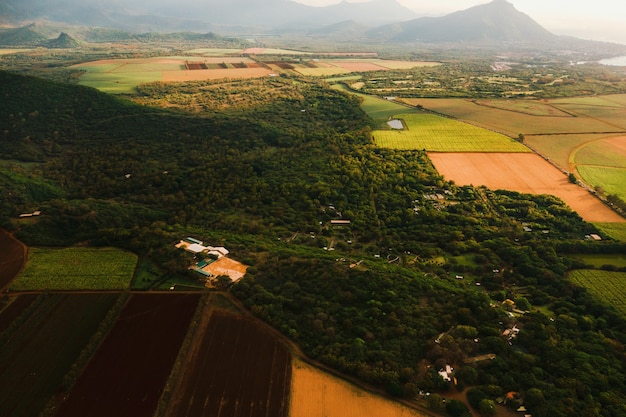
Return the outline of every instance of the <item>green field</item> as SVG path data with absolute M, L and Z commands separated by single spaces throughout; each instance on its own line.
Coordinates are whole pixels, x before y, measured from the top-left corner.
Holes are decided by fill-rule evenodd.
M 626 243 L 626 223 L 594 223 L 594 225 L 602 232 L 608 236 L 614 239 L 619 240 Z
M 402 113 L 409 113 L 412 111 L 405 106 L 394 102 L 369 95 L 355 92 L 349 89 L 343 84 L 335 84 L 331 88 L 338 90 L 347 92 L 359 96 L 363 100 L 361 107 L 371 118 L 381 123 L 385 122 L 395 114 Z M 417 113 L 417 109 L 413 112 Z
M 573 255 L 574 258 L 579 259 L 583 261 L 587 264 L 592 266 L 596 268 L 600 268 L 605 265 L 611 265 L 617 267 L 617 268 L 626 267 L 626 254 L 581 254 L 579 255 Z
M 586 183 L 594 187 L 599 186 L 603 189 L 605 194 L 614 194 L 618 196 L 623 200 L 626 200 L 626 169 L 624 168 L 601 167 L 593 166 L 586 166 L 578 166 L 577 169 L 580 175 Z
M 565 170 L 570 171 L 569 167 L 572 162 L 573 154 L 576 148 L 584 146 L 585 143 L 604 138 L 607 135 L 599 134 L 566 134 L 564 135 L 549 135 L 525 136 L 525 143 L 532 148 L 537 150 L 541 153 L 549 158 Z
M 626 168 L 626 152 L 619 149 L 614 144 L 607 140 L 597 140 L 587 144 L 579 149 L 576 153 L 575 158 L 576 165 L 591 165 L 621 168 Z
M 465 123 L 430 114 L 396 114 L 397 119 L 403 119 L 408 129 L 404 130 L 377 130 L 372 132 L 373 139 L 378 146 L 388 148 L 409 150 L 413 149 L 440 152 L 531 152 L 528 148 L 516 141 L 506 136 Z
M 535 116 L 553 116 L 570 117 L 570 115 L 550 105 L 540 101 L 534 100 L 492 100 L 484 99 L 482 100 L 475 100 L 476 104 L 514 112 L 518 112 Z
M 468 121 L 474 124 L 515 137 L 520 133 L 527 135 L 534 134 L 590 133 L 613 132 L 620 129 L 615 126 L 603 121 L 602 117 L 597 118 L 584 117 L 540 116 L 479 105 L 470 100 L 464 99 L 423 99 L 403 99 L 408 103 L 415 105 L 421 105 L 425 108 L 463 120 Z M 561 109 L 561 105 L 556 106 Z M 566 112 L 568 109 L 563 108 Z
M 24 270 L 13 282 L 9 288 L 13 291 L 24 291 L 49 289 L 62 290 L 89 290 L 126 289 L 130 285 L 137 262 L 137 256 L 128 252 L 113 248 L 73 248 L 59 249 L 35 248 L 29 249 L 28 261 Z
M 594 296 L 615 307 L 622 315 L 626 316 L 626 272 L 615 272 L 599 270 L 576 270 L 569 273 L 568 277 L 572 282 L 585 288 Z
M 72 370 L 76 378 L 78 370 L 72 368 L 83 352 L 88 354 L 90 349 L 94 349 L 99 341 L 92 339 L 105 317 L 118 298 L 120 294 L 58 294 L 48 295 L 42 294 L 12 324 L 2 336 L 0 343 L 0 399 L 3 417 L 17 417 L 47 415 L 41 413 L 51 398 L 70 386 Z

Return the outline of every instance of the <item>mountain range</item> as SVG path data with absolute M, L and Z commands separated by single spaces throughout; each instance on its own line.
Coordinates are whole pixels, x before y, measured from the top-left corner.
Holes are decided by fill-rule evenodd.
M 593 50 L 596 43 L 619 54 L 626 52 L 624 45 L 598 43 L 557 36 L 544 28 L 527 15 L 519 11 L 506 0 L 497 0 L 439 17 L 418 17 L 395 0 L 375 0 L 359 3 L 342 2 L 332 6 L 322 7 L 307 6 L 290 0 L 180 0 L 174 7 L 170 0 L 155 0 L 151 2 L 114 0 L 5 0 L 0 5 L 0 24 L 14 27 L 10 29 L 0 29 L 0 46 L 38 45 L 58 36 L 59 31 L 47 37 L 42 29 L 45 25 L 29 23 L 42 20 L 92 28 L 97 27 L 100 32 L 107 34 L 103 40 L 113 37 L 117 40 L 133 34 L 177 32 L 192 33 L 217 33 L 228 36 L 245 36 L 263 34 L 290 35 L 338 41 L 365 41 L 371 43 L 404 43 L 408 42 L 431 43 L 519 44 L 545 46 L 550 45 L 557 49 Z M 95 41 L 84 36 L 84 28 L 79 35 L 69 30 L 61 29 L 84 41 Z M 94 29 L 90 29 L 88 34 L 95 35 Z

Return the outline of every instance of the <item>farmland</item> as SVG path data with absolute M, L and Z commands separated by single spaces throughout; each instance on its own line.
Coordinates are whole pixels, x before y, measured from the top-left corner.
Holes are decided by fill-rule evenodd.
M 626 223 L 596 223 L 595 225 L 603 232 L 614 239 L 619 240 L 626 243 Z
M 506 136 L 468 124 L 430 114 L 413 114 L 406 113 L 397 115 L 393 117 L 404 120 L 407 130 L 377 130 L 371 133 L 377 146 L 396 149 L 423 149 L 433 152 L 530 152 L 530 150 L 518 142 Z
M 298 360 L 293 360 L 292 386 L 289 417 L 353 417 L 370 416 L 422 417 L 427 415 L 357 387 L 344 380 L 338 378 Z
M 181 415 L 201 417 L 260 417 L 265 416 L 286 417 L 289 409 L 289 394 L 291 375 L 291 356 L 286 346 L 277 340 L 275 336 L 261 325 L 249 319 L 220 312 L 212 312 L 207 327 L 203 330 L 195 356 L 190 360 L 177 392 L 173 394 L 171 406 L 166 415 Z
M 9 233 L 2 229 L 0 229 L 0 289 L 4 287 L 11 282 L 21 269 L 25 261 L 26 250 L 23 244 L 12 237 Z
M 582 255 L 574 255 L 573 257 L 579 259 L 592 266 L 596 268 L 600 268 L 606 265 L 610 265 L 619 268 L 626 268 L 626 254 L 586 254 Z
M 129 287 L 137 261 L 137 256 L 131 253 L 112 248 L 76 248 L 51 249 L 45 248 L 31 248 L 25 269 L 10 286 L 11 291 L 42 290 L 50 289 L 61 290 L 80 290 L 125 289 Z
M 41 294 L 34 300 L 26 299 L 28 305 L 21 309 L 21 314 L 13 320 L 13 325 L 2 334 L 0 354 L 0 408 L 4 417 L 37 416 L 42 411 L 52 396 L 68 387 L 67 376 L 71 374 L 71 369 L 97 330 L 101 322 L 118 297 L 118 294 L 82 294 L 78 295 L 58 294 L 49 295 Z M 13 303 L 21 303 L 22 295 Z M 0 315 L 4 316 L 5 310 Z
M 579 186 L 569 183 L 567 178 L 563 173 L 539 156 L 531 153 L 524 154 L 496 153 L 429 153 L 435 167 L 446 179 L 455 181 L 458 185 L 484 185 L 492 189 L 502 189 L 534 194 L 551 194 L 560 198 L 584 219 L 590 222 L 626 222 L 624 218 L 614 212 L 594 196 Z
M 568 273 L 568 279 L 575 283 L 587 289 L 592 295 L 616 308 L 623 316 L 626 316 L 626 273 L 622 272 L 617 272 L 598 270 L 576 270 Z
M 66 400 L 62 402 L 55 416 L 60 417 L 104 417 L 117 416 L 148 417 L 153 415 L 168 376 L 171 370 L 201 295 L 199 294 L 133 294 L 120 315 L 120 316 L 68 395 Z

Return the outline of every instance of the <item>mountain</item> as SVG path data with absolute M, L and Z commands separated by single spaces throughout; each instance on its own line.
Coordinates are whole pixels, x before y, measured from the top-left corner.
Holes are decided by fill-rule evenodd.
M 47 40 L 48 38 L 40 33 L 37 29 L 35 24 L 31 24 L 23 27 L 7 29 L 0 29 L 0 45 L 9 47 L 18 46 L 32 46 L 40 44 L 42 42 Z
M 60 49 L 64 48 L 66 49 L 80 47 L 82 43 L 63 31 L 56 39 L 48 40 L 40 45 L 52 49 Z
M 113 0 L 105 2 L 98 0 L 4 0 L 0 10 L 3 21 L 10 21 L 16 24 L 22 22 L 42 19 L 84 26 L 112 27 L 137 33 L 148 31 L 177 31 L 181 30 L 231 32 L 234 27 L 240 30 L 247 27 L 254 30 L 307 30 L 349 20 L 372 26 L 414 18 L 416 14 L 402 6 L 395 0 L 374 0 L 363 3 L 353 3 L 344 1 L 335 5 L 324 7 L 308 6 L 289 0 L 182 0 L 175 2 L 163 0 L 157 0 L 149 2 Z
M 472 42 L 489 43 L 512 42 L 538 43 L 555 41 L 559 38 L 544 28 L 527 15 L 517 10 L 512 4 L 505 0 L 495 0 L 490 3 L 477 6 L 440 17 L 425 17 L 390 25 L 386 25 L 369 31 L 369 36 L 394 41 L 447 42 Z

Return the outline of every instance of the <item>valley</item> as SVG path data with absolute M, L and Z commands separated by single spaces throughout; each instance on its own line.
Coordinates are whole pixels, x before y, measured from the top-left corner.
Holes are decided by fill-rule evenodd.
M 590 62 L 573 64 L 594 45 L 569 40 L 572 49 L 562 53 L 563 39 L 552 38 L 545 50 L 529 43 L 473 46 L 398 41 L 419 26 L 416 22 L 388 29 L 383 43 L 368 38 L 340 43 L 322 36 L 225 36 L 187 32 L 128 34 L 120 30 L 65 27 L 65 36 L 50 35 L 57 27 L 38 24 L 0 31 L 0 46 L 19 35 L 22 43 L 0 51 L 0 249 L 0 408 L 9 416 L 268 416 L 302 417 L 368 415 L 431 416 L 609 416 L 626 414 L 626 316 L 624 312 L 626 229 L 624 185 L 626 84 L 624 69 Z M 228 250 L 243 268 L 235 281 L 221 273 L 216 255 L 200 251 L 203 241 Z M 193 250 L 176 247 L 184 235 Z M 610 44 L 596 55 L 621 48 Z

